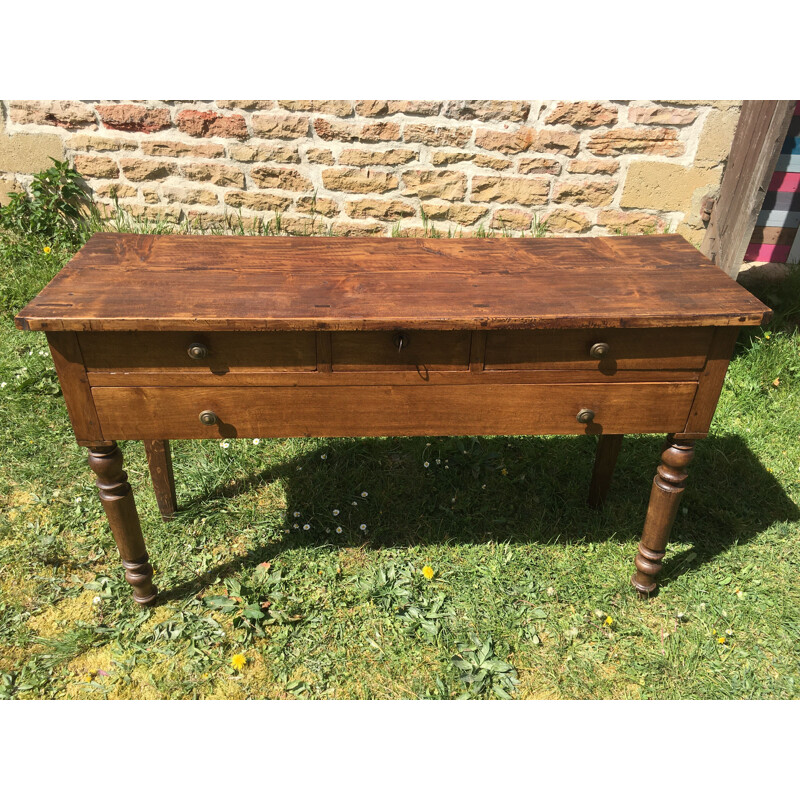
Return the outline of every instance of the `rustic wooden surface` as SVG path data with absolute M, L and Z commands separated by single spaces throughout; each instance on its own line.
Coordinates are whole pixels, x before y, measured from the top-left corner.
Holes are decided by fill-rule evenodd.
M 76 256 L 15 319 L 19 327 L 34 330 L 111 331 L 179 331 L 456 329 L 664 327 L 759 324 L 770 311 L 678 235 L 594 238 L 441 239 L 183 236 L 96 233 Z
M 419 369 L 337 371 L 331 372 L 330 367 L 312 372 L 285 372 L 249 370 L 232 370 L 226 373 L 219 373 L 173 370 L 128 370 L 88 371 L 87 376 L 91 387 L 155 386 L 222 387 L 247 386 L 303 386 L 316 387 L 339 386 L 443 385 L 498 385 L 532 383 L 601 383 L 679 382 L 696 381 L 701 371 L 687 370 L 618 370 L 603 372 L 601 364 L 592 369 L 553 369 L 485 370 L 470 366 L 470 370 L 453 370 L 439 371 Z
M 97 418 L 89 382 L 77 336 L 72 332 L 55 332 L 47 334 L 47 339 L 71 422 L 76 438 L 80 444 L 103 440 Z
M 743 103 L 735 135 L 719 192 L 701 248 L 722 270 L 734 277 L 738 274 L 786 135 L 795 107 L 795 101 L 757 100 Z
M 174 388 L 152 387 L 98 387 L 92 391 L 103 432 L 108 438 L 139 439 L 323 436 L 488 435 L 615 433 L 644 433 L 683 430 L 698 386 L 696 382 L 668 383 L 646 383 L 586 384 L 402 385 L 335 387 L 196 387 Z M 595 421 L 589 426 L 576 422 L 576 414 L 584 407 L 595 411 Z M 214 411 L 221 423 L 208 427 L 199 421 L 200 412 Z
M 607 374 L 620 370 L 647 370 L 657 365 L 659 369 L 690 370 L 698 371 L 704 367 L 713 328 L 673 328 L 666 329 L 622 330 L 492 331 L 487 333 L 485 353 L 485 366 L 486 370 L 505 369 L 559 369 L 592 370 Z M 601 359 L 592 358 L 589 352 L 592 345 L 601 342 L 609 345 L 609 353 Z
M 77 333 L 87 370 L 173 370 L 190 371 L 196 374 L 209 372 L 222 374 L 241 370 L 276 371 L 308 371 L 316 369 L 316 342 L 314 332 L 246 332 L 232 333 L 207 331 L 201 334 L 164 332 L 90 333 Z M 188 351 L 192 344 L 201 344 L 207 348 L 208 355 L 201 358 L 190 358 Z
M 144 444 L 149 468 L 158 506 L 163 520 L 168 520 L 172 518 L 177 510 L 177 499 L 174 480 L 174 475 L 170 444 L 168 440 L 153 440 L 145 439 Z
M 160 513 L 167 520 L 177 509 L 169 439 L 300 436 L 600 434 L 588 502 L 599 507 L 608 492 L 623 433 L 670 432 L 653 488 L 633 584 L 643 594 L 653 593 L 694 441 L 708 431 L 739 327 L 763 322 L 772 313 L 677 235 L 594 239 L 436 240 L 149 236 L 98 234 L 17 318 L 19 327 L 46 331 L 76 436 L 88 447 L 103 504 L 137 602 L 154 603 L 156 593 L 132 494 L 115 439 L 144 439 Z M 601 343 L 611 349 L 594 359 L 590 348 Z M 210 411 L 210 426 L 200 422 L 202 413 Z
M 687 467 L 694 455 L 694 443 L 690 441 L 677 441 L 673 436 L 668 436 L 661 454 L 661 460 L 652 486 L 650 500 L 642 536 L 635 561 L 636 571 L 630 580 L 641 596 L 648 597 L 657 590 L 657 578 L 661 570 L 669 536 L 685 486 L 687 475 Z
M 408 332 L 377 331 L 373 332 L 335 332 L 331 334 L 331 362 L 333 372 L 358 371 L 428 370 L 433 371 L 468 370 L 470 362 L 471 332 L 467 331 L 438 331 L 417 330 Z
M 157 591 L 152 582 L 153 569 L 149 562 L 132 491 L 123 468 L 123 456 L 115 441 L 88 448 L 88 462 L 95 475 L 100 498 L 125 569 L 126 580 L 133 588 L 134 601 L 142 605 L 151 605 L 156 601 Z
M 623 439 L 623 434 L 603 434 L 599 438 L 589 492 L 588 503 L 592 508 L 600 508 L 604 503 L 608 493 Z
M 735 328 L 719 328 L 715 329 L 704 370 L 700 377 L 697 393 L 695 397 L 684 434 L 686 438 L 693 439 L 705 436 L 711 424 L 724 381 L 729 362 L 732 357 L 739 330 Z

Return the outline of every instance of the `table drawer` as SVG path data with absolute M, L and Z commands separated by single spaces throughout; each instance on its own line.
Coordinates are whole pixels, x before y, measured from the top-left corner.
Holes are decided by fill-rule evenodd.
M 333 372 L 386 370 L 449 371 L 469 369 L 471 331 L 432 331 L 414 330 L 409 331 L 349 332 L 335 332 L 331 334 L 331 361 Z
M 699 371 L 703 369 L 713 334 L 713 328 L 681 328 L 657 329 L 606 329 L 491 331 L 487 333 L 484 363 L 485 370 L 564 369 L 592 370 L 607 374 L 620 370 L 656 370 L 661 369 Z
M 162 372 L 187 372 L 201 376 L 208 373 L 223 374 L 230 372 L 271 371 L 310 371 L 316 369 L 316 338 L 314 332 L 207 332 L 203 333 L 157 332 L 105 332 L 101 333 L 80 333 L 78 338 L 87 371 Z
M 92 391 L 103 436 L 110 439 L 229 438 L 238 437 L 444 435 L 631 433 L 683 431 L 697 387 L 695 382 L 653 383 L 387 385 L 371 386 L 184 388 L 148 387 L 95 387 Z M 577 415 L 588 408 L 593 414 L 592 422 L 578 422 Z M 210 424 L 204 424 L 199 417 L 205 412 L 211 412 Z

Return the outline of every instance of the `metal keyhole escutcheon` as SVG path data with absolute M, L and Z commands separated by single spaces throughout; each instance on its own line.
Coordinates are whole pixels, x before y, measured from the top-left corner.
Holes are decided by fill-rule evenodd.
M 398 353 L 401 353 L 403 348 L 408 346 L 408 338 L 406 334 L 402 333 L 397 333 L 394 337 L 393 341 L 398 350 Z

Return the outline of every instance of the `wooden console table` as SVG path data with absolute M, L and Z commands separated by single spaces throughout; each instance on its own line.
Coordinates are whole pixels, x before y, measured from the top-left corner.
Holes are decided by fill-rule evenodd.
M 45 331 L 78 443 L 89 448 L 89 462 L 136 601 L 148 605 L 157 595 L 134 500 L 115 439 L 144 439 L 160 512 L 168 518 L 176 507 L 169 439 L 180 438 L 335 436 L 600 434 L 589 498 L 593 506 L 603 503 L 624 433 L 669 433 L 653 484 L 632 584 L 644 596 L 654 591 L 696 440 L 707 435 L 739 328 L 765 323 L 771 311 L 677 235 L 554 239 L 369 239 L 135 235 L 98 233 L 15 319 L 21 329 Z

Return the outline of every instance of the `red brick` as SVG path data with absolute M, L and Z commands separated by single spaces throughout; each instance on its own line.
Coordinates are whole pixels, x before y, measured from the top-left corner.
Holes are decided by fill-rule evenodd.
M 168 157 L 179 157 L 214 158 L 224 156 L 224 147 L 219 144 L 202 144 L 194 145 L 172 140 L 148 140 L 143 141 L 141 145 L 142 151 L 145 155 Z
M 584 181 L 580 182 L 565 182 L 557 183 L 553 192 L 553 202 L 572 205 L 587 205 L 595 207 L 606 206 L 612 200 L 617 184 L 613 181 Z
M 98 105 L 96 109 L 105 127 L 110 129 L 135 132 L 151 133 L 171 126 L 171 121 L 169 109 L 163 108 L 156 108 L 150 109 L 144 106 L 124 104 L 116 105 Z
M 618 112 L 616 108 L 606 106 L 598 102 L 560 102 L 546 119 L 547 124 L 566 124 L 576 127 L 596 127 L 615 124 L 618 119 Z
M 254 183 L 261 188 L 274 188 L 292 191 L 311 191 L 314 187 L 310 181 L 295 169 L 266 166 L 258 166 L 251 169 L 251 177 Z
M 522 122 L 526 120 L 530 112 L 530 103 L 523 101 L 469 100 L 465 101 L 450 101 L 445 110 L 445 116 L 455 119 L 459 119 L 488 121 L 492 120 Z
M 254 135 L 269 138 L 289 139 L 302 138 L 308 136 L 309 117 L 301 115 L 281 114 L 257 114 L 252 117 L 252 126 Z
M 159 180 L 164 179 L 175 172 L 175 162 L 152 160 L 133 158 L 123 158 L 120 162 L 125 177 L 132 181 Z
M 355 193 L 383 193 L 398 188 L 398 180 L 397 176 L 387 172 L 366 169 L 362 170 L 353 168 L 347 169 L 341 168 L 339 169 L 327 169 L 322 171 L 323 186 L 327 189 Z
M 405 186 L 403 193 L 417 196 L 421 198 L 435 198 L 445 200 L 458 200 L 463 199 L 466 193 L 466 175 L 460 172 L 445 170 L 441 171 L 429 170 L 410 170 L 401 174 Z
M 353 112 L 353 105 L 351 101 L 345 100 L 280 100 L 278 102 L 281 107 L 291 111 L 295 111 L 326 114 L 337 116 L 346 117 L 351 116 Z
M 617 172 L 620 166 L 618 161 L 611 159 L 577 159 L 567 163 L 567 170 L 572 173 L 591 174 L 613 174 Z
M 625 154 L 656 154 L 668 156 L 674 156 L 681 155 L 684 151 L 684 146 L 677 138 L 677 131 L 673 128 L 619 128 L 595 134 L 590 138 L 586 148 L 595 155 L 606 156 L 613 156 Z
M 348 123 L 319 118 L 315 118 L 313 124 L 315 130 L 318 136 L 324 140 L 348 142 L 354 141 L 367 142 L 377 142 L 398 140 L 400 136 L 400 125 L 392 122 L 385 122 L 364 124 Z
M 83 177 L 100 178 L 115 178 L 119 177 L 119 167 L 113 159 L 107 157 L 86 155 L 79 154 L 74 157 L 74 167 Z
M 221 115 L 211 111 L 200 111 L 192 109 L 184 109 L 177 114 L 176 121 L 179 129 L 188 135 L 205 138 L 214 137 L 237 138 L 242 139 L 248 136 L 246 124 L 243 116 L 238 114 L 230 115 Z
M 491 221 L 491 227 L 497 229 L 509 229 L 513 230 L 526 231 L 530 229 L 534 217 L 531 213 L 517 209 L 499 209 L 494 212 Z
M 16 124 L 34 124 L 55 126 L 69 130 L 73 130 L 79 128 L 96 127 L 96 119 L 94 111 L 90 105 L 78 101 L 66 100 L 56 100 L 52 101 L 11 101 L 9 105 L 10 119 Z
M 356 111 L 357 115 L 371 117 L 401 113 L 406 115 L 429 116 L 437 116 L 441 109 L 442 103 L 438 101 L 366 100 L 357 102 Z
M 367 218 L 371 217 L 386 220 L 395 220 L 405 217 L 413 216 L 416 212 L 413 206 L 398 200 L 389 200 L 368 198 L 354 201 L 346 201 L 345 209 L 348 216 L 354 218 Z
M 582 233 L 587 231 L 592 227 L 592 223 L 586 215 L 581 212 L 571 209 L 565 209 L 557 208 L 544 219 L 548 233 Z
M 689 125 L 698 118 L 698 112 L 692 109 L 651 106 L 649 107 L 631 107 L 628 111 L 628 118 L 629 122 L 641 124 L 675 125 Z
M 518 165 L 518 171 L 522 174 L 551 174 L 556 175 L 560 173 L 561 169 L 561 164 L 557 160 L 543 157 L 526 157 L 520 159 Z
M 448 127 L 420 124 L 406 124 L 404 131 L 404 140 L 409 143 L 422 143 L 431 146 L 464 146 L 472 136 L 472 128 L 463 126 L 455 127 Z

